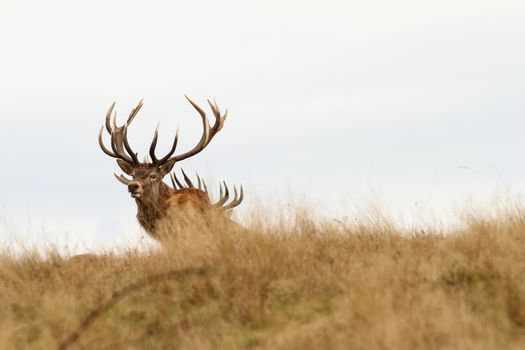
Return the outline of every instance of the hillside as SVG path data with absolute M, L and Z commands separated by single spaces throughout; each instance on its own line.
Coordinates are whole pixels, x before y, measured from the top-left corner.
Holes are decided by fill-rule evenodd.
M 313 220 L 303 212 L 285 222 L 266 224 L 263 215 L 257 216 L 243 233 L 218 224 L 211 229 L 190 230 L 179 234 L 173 246 L 146 254 L 132 251 L 117 256 L 110 253 L 66 259 L 51 251 L 46 258 L 29 251 L 19 258 L 4 252 L 0 260 L 0 349 L 248 349 L 523 349 L 525 338 L 525 217 L 520 210 L 514 209 L 489 218 L 471 216 L 465 219 L 464 226 L 451 233 L 431 232 L 405 232 L 382 220 L 344 225 L 337 222 Z

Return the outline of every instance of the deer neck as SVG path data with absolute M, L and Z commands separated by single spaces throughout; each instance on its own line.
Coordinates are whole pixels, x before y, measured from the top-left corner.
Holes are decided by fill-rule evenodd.
M 150 234 L 154 235 L 156 227 L 157 221 L 161 219 L 166 215 L 167 209 L 167 200 L 173 191 L 173 190 L 162 181 L 159 186 L 159 194 L 154 198 L 138 198 L 135 200 L 137 205 L 137 218 L 142 227 Z

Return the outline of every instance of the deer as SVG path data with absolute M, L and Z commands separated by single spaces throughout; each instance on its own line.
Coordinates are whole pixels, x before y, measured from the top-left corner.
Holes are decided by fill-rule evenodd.
M 161 158 L 157 157 L 156 152 L 159 130 L 159 125 L 155 130 L 153 138 L 149 148 L 149 156 L 145 157 L 143 162 L 139 162 L 138 153 L 134 152 L 129 143 L 127 135 L 128 128 L 142 107 L 143 100 L 132 110 L 123 126 L 117 126 L 116 122 L 115 101 L 107 110 L 105 121 L 98 134 L 98 142 L 100 147 L 105 154 L 116 159 L 117 164 L 122 171 L 131 178 L 120 175 L 114 174 L 115 178 L 121 183 L 127 186 L 130 196 L 135 200 L 137 208 L 137 219 L 142 228 L 153 238 L 159 240 L 164 239 L 158 229 L 161 221 L 167 219 L 170 212 L 183 212 L 189 209 L 193 212 L 204 215 L 213 212 L 224 213 L 224 217 L 229 221 L 229 211 L 240 204 L 243 199 L 242 187 L 240 197 L 235 196 L 231 203 L 227 203 L 229 195 L 223 194 L 221 185 L 221 196 L 217 203 L 211 202 L 207 188 L 195 187 L 191 182 L 187 182 L 187 186 L 176 186 L 177 182 L 173 176 L 173 188 L 162 180 L 173 168 L 175 164 L 196 155 L 209 145 L 211 141 L 222 128 L 228 113 L 227 109 L 223 115 L 216 101 L 207 100 L 215 119 L 214 126 L 210 126 L 206 113 L 191 98 L 184 96 L 198 113 L 202 121 L 203 132 L 199 142 L 190 151 L 175 155 L 179 137 L 179 130 L 177 129 L 171 148 L 167 154 Z M 104 127 L 110 137 L 110 149 L 106 147 L 103 141 L 103 136 Z M 203 182 L 199 176 L 199 183 Z

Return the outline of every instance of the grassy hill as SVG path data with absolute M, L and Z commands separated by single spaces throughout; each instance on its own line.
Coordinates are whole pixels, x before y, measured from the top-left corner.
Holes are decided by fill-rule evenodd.
M 133 251 L 118 255 L 104 254 L 66 259 L 51 251 L 46 259 L 31 251 L 16 257 L 6 253 L 0 256 L 0 349 L 290 349 L 523 349 L 525 342 L 525 217 L 518 209 L 488 218 L 470 216 L 464 226 L 449 234 L 405 232 L 382 220 L 347 225 L 313 219 L 305 212 L 280 223 L 267 224 L 262 213 L 242 232 L 217 224 L 211 229 L 194 229 L 180 232 L 173 245 L 147 254 Z

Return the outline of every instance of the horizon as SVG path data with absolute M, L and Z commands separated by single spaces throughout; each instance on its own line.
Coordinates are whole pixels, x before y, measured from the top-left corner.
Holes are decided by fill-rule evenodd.
M 168 149 L 178 125 L 181 133 L 178 151 L 185 152 L 197 142 L 201 131 L 199 117 L 182 95 L 188 94 L 211 115 L 205 99 L 215 100 L 230 112 L 224 127 L 203 152 L 174 166 L 204 177 L 216 198 L 218 180 L 245 187 L 245 202 L 238 208 L 241 216 L 259 203 L 279 203 L 302 198 L 338 219 L 369 202 L 378 202 L 393 216 L 409 222 L 429 216 L 455 224 L 449 210 L 463 201 L 490 207 L 493 196 L 507 193 L 518 197 L 525 192 L 525 161 L 521 163 L 518 151 L 525 147 L 522 135 L 525 125 L 525 47 L 519 43 L 525 34 L 525 3 L 509 0 L 499 2 L 466 0 L 424 4 L 411 0 L 392 3 L 385 0 L 364 3 L 302 1 L 245 3 L 238 0 L 222 2 L 202 1 L 180 4 L 157 0 L 147 5 L 133 1 L 70 3 L 65 1 L 31 2 L 31 11 L 26 10 L 28 3 L 9 0 L 0 5 L 0 41 L 5 52 L 0 59 L 0 119 L 0 138 L 4 167 L 0 175 L 0 218 L 2 225 L 0 247 L 9 246 L 9 235 L 31 242 L 63 243 L 68 236 L 72 247 L 87 239 L 97 248 L 119 247 L 124 240 L 140 245 L 144 235 L 135 219 L 135 206 L 125 189 L 112 175 L 121 171 L 98 147 L 97 134 L 109 105 L 116 100 L 119 124 L 142 97 L 146 101 L 130 130 L 130 142 L 142 158 L 150 142 L 156 125 L 161 120 L 158 153 Z

